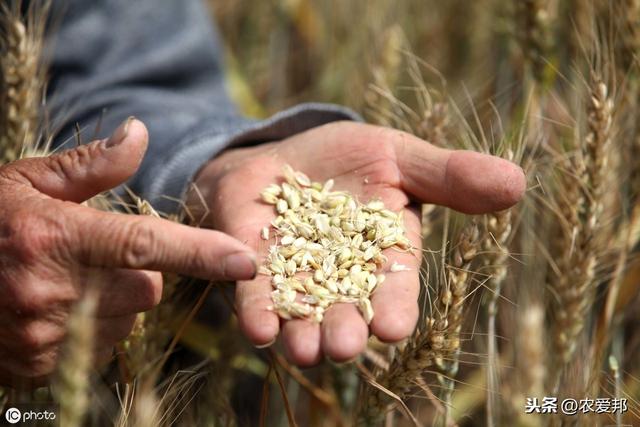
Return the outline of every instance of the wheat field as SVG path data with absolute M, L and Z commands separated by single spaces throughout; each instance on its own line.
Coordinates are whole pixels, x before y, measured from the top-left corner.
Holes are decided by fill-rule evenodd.
M 179 426 L 294 426 L 481 426 L 640 425 L 640 123 L 640 0 L 569 0 L 372 0 L 255 0 L 211 1 L 211 18 L 217 23 L 224 48 L 229 93 L 245 114 L 261 118 L 303 101 L 335 102 L 352 108 L 370 122 L 405 130 L 437 146 L 486 152 L 516 162 L 526 171 L 528 183 L 524 200 L 510 210 L 471 217 L 435 205 L 422 205 L 421 316 L 415 333 L 403 343 L 385 344 L 372 337 L 364 355 L 345 365 L 327 361 L 304 371 L 288 363 L 278 345 L 256 350 L 242 337 L 235 319 L 231 283 L 200 283 L 166 274 L 162 303 L 139 317 L 133 333 L 118 347 L 110 367 L 97 373 L 92 366 L 92 317 L 98 296 L 92 291 L 73 309 L 53 385 L 37 390 L 0 389 L 0 408 L 28 402 L 57 402 L 62 425 Z M 42 59 L 46 2 L 23 16 L 10 6 L 1 7 L 0 165 L 26 156 L 45 155 L 50 142 L 43 99 L 47 71 Z M 132 194 L 127 202 L 106 194 L 88 202 L 97 209 L 122 210 L 134 215 L 167 216 Z M 217 300 L 217 313 L 200 311 L 204 298 Z M 174 221 L 189 222 L 189 210 L 170 216 Z

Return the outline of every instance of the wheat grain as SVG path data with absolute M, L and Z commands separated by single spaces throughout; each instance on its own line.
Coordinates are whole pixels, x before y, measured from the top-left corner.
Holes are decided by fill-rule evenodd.
M 387 209 L 381 200 L 373 200 L 363 205 L 346 192 L 331 191 L 334 182 L 330 180 L 323 184 L 313 182 L 304 174 L 294 170 L 288 165 L 282 170 L 286 181 L 281 186 L 271 185 L 262 191 L 261 197 L 264 202 L 275 206 L 279 216 L 271 223 L 277 243 L 271 246 L 264 268 L 260 270 L 271 276 L 273 305 L 269 308 L 285 319 L 302 317 L 322 321 L 325 310 L 335 303 L 355 303 L 368 324 L 374 316 L 370 296 L 386 277 L 375 272 L 388 260 L 381 250 L 394 247 L 410 251 L 410 243 L 405 234 L 401 216 Z M 260 233 L 266 241 L 270 234 L 266 226 Z M 303 281 L 296 278 L 298 272 L 310 275 Z

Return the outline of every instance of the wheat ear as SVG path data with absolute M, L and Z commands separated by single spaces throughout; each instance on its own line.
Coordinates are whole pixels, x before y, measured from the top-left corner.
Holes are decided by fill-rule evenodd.
M 393 89 L 397 83 L 399 76 L 402 63 L 402 57 L 401 50 L 404 42 L 402 30 L 398 25 L 387 28 L 382 34 L 379 53 L 378 54 L 372 66 L 371 74 L 372 82 L 365 92 L 364 95 L 367 105 L 371 107 L 371 113 L 379 124 L 389 126 L 393 126 L 394 122 L 393 113 L 397 99 L 392 95 Z
M 453 251 L 451 262 L 447 269 L 447 288 L 442 291 L 437 301 L 436 323 L 443 322 L 446 329 L 446 333 L 442 356 L 435 359 L 436 365 L 439 372 L 438 379 L 443 386 L 443 399 L 445 407 L 445 418 L 447 423 L 450 418 L 451 401 L 455 385 L 455 377 L 458 371 L 461 345 L 460 337 L 465 311 L 465 303 L 469 294 L 470 274 L 470 267 L 478 252 L 480 246 L 479 241 L 479 231 L 476 223 L 472 223 L 461 231 L 457 244 Z
M 39 115 L 45 84 L 45 75 L 42 56 L 46 18 L 49 7 L 49 2 L 33 2 L 26 21 L 22 18 L 20 1 L 14 1 L 9 5 L 0 6 L 1 19 L 0 58 L 1 81 L 0 86 L 0 164 L 11 162 L 19 158 L 26 152 L 32 151 L 37 143 Z
M 572 183 L 568 189 L 572 196 L 571 205 L 562 204 L 561 208 L 568 216 L 562 238 L 565 246 L 558 263 L 560 273 L 551 284 L 558 298 L 555 305 L 556 321 L 554 325 L 556 353 L 560 369 L 564 369 L 574 354 L 578 339 L 585 327 L 584 321 L 594 297 L 596 282 L 596 269 L 599 253 L 599 238 L 598 233 L 601 223 L 602 201 L 611 135 L 613 103 L 609 96 L 607 86 L 595 75 L 592 79 L 590 98 L 587 103 L 587 125 L 588 131 L 582 146 L 580 159 L 574 160 L 572 164 L 578 183 Z
M 519 0 L 514 2 L 516 7 L 516 22 L 518 39 L 525 58 L 526 63 L 535 81 L 543 84 L 546 65 L 545 61 L 549 54 L 550 27 L 549 20 L 548 1 L 544 0 Z
M 415 134 L 422 139 L 440 147 L 447 147 L 447 134 L 450 123 L 448 104 L 441 102 L 434 102 L 423 110 L 421 121 L 416 126 Z
M 427 318 L 422 332 L 418 332 L 396 356 L 389 366 L 376 380 L 381 388 L 375 388 L 366 396 L 358 415 L 358 425 L 374 425 L 382 420 L 390 400 L 385 390 L 403 399 L 426 369 L 435 365 L 437 370 L 450 378 L 455 376 L 457 368 L 457 354 L 460 348 L 460 334 L 464 310 L 464 303 L 468 294 L 469 276 L 468 272 L 469 266 L 477 252 L 478 231 L 476 224 L 470 224 L 461 231 L 454 249 L 451 264 L 448 268 L 448 284 L 440 287 L 438 301 L 433 316 Z

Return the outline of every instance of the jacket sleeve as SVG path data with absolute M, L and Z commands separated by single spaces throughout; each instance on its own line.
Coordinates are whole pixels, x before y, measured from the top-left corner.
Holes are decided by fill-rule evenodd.
M 150 137 L 149 148 L 139 172 L 128 184 L 134 191 L 152 202 L 157 208 L 169 213 L 177 207 L 163 196 L 182 197 L 189 183 L 200 168 L 220 151 L 232 145 L 277 140 L 322 124 L 338 120 L 357 120 L 358 116 L 344 107 L 322 104 L 304 104 L 279 113 L 267 120 L 257 121 L 242 117 L 228 97 L 224 87 L 220 47 L 208 12 L 202 0 L 68 0 L 54 2 L 53 19 L 55 31 L 51 48 L 51 78 L 49 88 L 49 107 L 59 136 L 56 140 L 58 146 L 72 143 L 76 122 L 80 127 L 83 141 L 105 136 L 128 116 L 135 116 L 147 124 Z M 100 132 L 94 134 L 100 120 Z

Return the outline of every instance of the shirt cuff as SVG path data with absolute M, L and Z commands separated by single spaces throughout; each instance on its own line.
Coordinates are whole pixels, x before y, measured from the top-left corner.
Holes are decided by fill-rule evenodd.
M 223 150 L 229 147 L 280 140 L 315 127 L 335 121 L 347 120 L 362 121 L 361 117 L 351 110 L 337 105 L 314 103 L 306 103 L 284 110 L 265 120 L 257 121 L 239 117 L 228 118 L 222 122 L 218 119 L 205 120 L 202 125 L 192 130 L 165 156 L 156 164 L 146 170 L 144 176 L 140 177 L 143 190 L 142 196 L 158 210 L 164 212 L 175 212 L 180 206 L 169 198 L 182 200 L 190 182 L 205 164 Z

